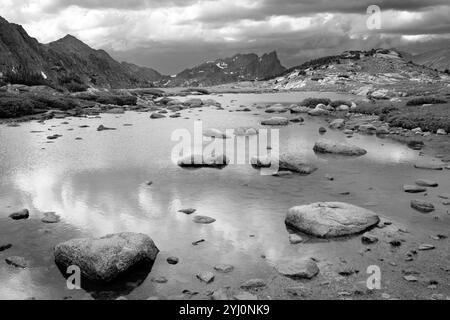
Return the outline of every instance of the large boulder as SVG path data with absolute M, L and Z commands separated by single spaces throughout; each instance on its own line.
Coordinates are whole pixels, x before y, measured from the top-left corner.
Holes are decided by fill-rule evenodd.
M 159 251 L 151 238 L 143 234 L 127 233 L 108 235 L 98 239 L 75 239 L 60 244 L 56 246 L 54 251 L 55 261 L 57 265 L 65 269 L 71 266 L 78 266 L 81 270 L 83 276 L 92 281 L 104 283 L 109 283 L 124 275 L 135 267 L 145 263 L 152 264 L 156 258 Z
M 307 234 L 322 238 L 328 238 L 359 234 L 375 226 L 380 222 L 380 218 L 372 211 L 349 204 L 337 202 L 322 202 L 291 208 L 288 212 L 286 219 L 286 225 Z
M 335 142 L 327 140 L 323 140 L 316 143 L 314 147 L 314 151 L 318 153 L 327 153 L 344 155 L 349 156 L 361 156 L 367 154 L 367 151 L 359 147 L 350 144 L 344 143 Z

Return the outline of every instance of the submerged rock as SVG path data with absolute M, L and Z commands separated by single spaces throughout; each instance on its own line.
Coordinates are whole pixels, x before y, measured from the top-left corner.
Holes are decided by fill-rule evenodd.
M 27 209 L 23 209 L 23 210 L 10 214 L 9 217 L 14 220 L 21 220 L 28 219 L 29 217 L 29 211 Z
M 97 129 L 97 131 L 101 132 L 102 131 L 113 131 L 117 129 L 115 128 L 110 128 L 103 126 L 105 125 L 100 125 Z
M 56 223 L 60 222 L 60 216 L 53 212 L 47 212 L 49 213 L 44 213 L 44 217 L 40 220 L 44 223 L 50 223 L 48 224 Z
M 29 264 L 29 263 L 25 258 L 17 256 L 13 256 L 5 259 L 5 262 L 9 265 L 13 266 L 13 267 L 25 269 L 28 268 Z
M 289 125 L 289 121 L 287 118 L 281 117 L 275 117 L 265 120 L 262 121 L 261 124 L 267 126 L 285 126 Z
M 205 167 L 218 168 L 222 168 L 228 165 L 230 161 L 225 155 L 221 155 L 215 156 L 205 157 L 202 155 L 191 155 L 186 157 L 179 160 L 177 165 L 181 167 L 192 168 L 201 168 Z
M 411 203 L 411 207 L 416 210 L 423 213 L 430 213 L 434 211 L 435 209 L 434 205 L 431 203 L 425 201 L 419 200 L 412 200 Z
M 287 277 L 297 279 L 311 279 L 315 277 L 320 271 L 317 265 L 312 259 L 308 258 L 303 259 L 287 260 L 278 262 L 275 268 L 281 274 Z
M 215 277 L 215 275 L 211 272 L 202 272 L 204 273 L 197 274 L 196 277 L 201 281 L 207 284 L 208 284 L 214 281 Z
M 234 266 L 226 264 L 219 264 L 214 267 L 215 270 L 222 273 L 229 273 L 233 271 L 234 270 Z
M 159 119 L 166 118 L 166 116 L 162 114 L 158 113 L 153 113 L 150 117 L 150 119 Z
M 438 171 L 443 170 L 443 166 L 442 165 L 428 164 L 416 164 L 413 166 L 417 169 L 432 170 L 436 170 Z
M 420 179 L 416 181 L 416 183 L 417 185 L 423 187 L 437 187 L 440 185 L 437 182 L 429 180 L 424 179 Z
M 112 234 L 98 239 L 75 239 L 60 244 L 56 246 L 54 252 L 56 265 L 66 268 L 73 265 L 80 267 L 83 276 L 90 280 L 98 282 L 107 283 L 111 282 L 130 271 L 134 267 L 143 263 L 153 264 L 159 251 L 151 238 L 143 234 L 131 233 Z
M 0 245 L 0 253 L 9 249 L 12 248 L 12 244 L 7 244 L 3 245 Z
M 291 227 L 302 232 L 323 238 L 327 238 L 358 234 L 375 226 L 379 223 L 380 219 L 375 213 L 369 210 L 345 203 L 335 202 L 323 202 L 291 208 L 288 212 L 286 219 L 286 224 Z
M 427 191 L 427 189 L 423 187 L 410 185 L 404 185 L 403 188 L 404 192 L 409 193 L 422 193 Z
M 344 143 L 334 142 L 326 140 L 323 140 L 316 143 L 314 147 L 314 151 L 318 153 L 327 153 L 344 155 L 349 156 L 361 156 L 367 154 L 367 151 L 359 147 L 352 145 Z
M 193 221 L 198 224 L 211 224 L 217 221 L 213 218 L 205 216 L 197 216 L 195 217 L 194 217 Z
M 168 259 L 167 257 L 167 262 L 171 265 L 175 265 L 179 263 L 179 258 L 175 257 L 169 257 Z
M 266 281 L 265 281 L 261 279 L 252 279 L 243 283 L 241 286 L 242 289 L 257 289 L 266 287 L 267 285 Z
M 196 209 L 189 208 L 187 209 L 183 209 L 178 211 L 178 212 L 183 213 L 189 215 L 190 215 L 196 212 Z

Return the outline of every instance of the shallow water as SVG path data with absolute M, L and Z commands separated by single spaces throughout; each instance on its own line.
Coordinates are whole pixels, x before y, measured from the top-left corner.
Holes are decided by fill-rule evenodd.
M 250 106 L 254 103 L 294 103 L 310 96 L 327 96 L 334 99 L 349 98 L 343 95 L 320 93 L 287 93 L 281 94 L 251 94 L 211 96 L 226 107 L 223 111 L 207 108 L 181 111 L 182 117 L 177 119 L 150 120 L 148 113 L 127 112 L 123 115 L 102 115 L 101 119 L 73 118 L 27 123 L 15 128 L 0 126 L 0 244 L 13 243 L 13 248 L 0 254 L 0 299 L 59 299 L 68 295 L 77 299 L 102 297 L 113 298 L 123 294 L 133 299 L 145 299 L 151 296 L 179 295 L 183 290 L 202 291 L 239 284 L 242 280 L 267 277 L 272 271 L 274 262 L 284 257 L 317 254 L 323 255 L 355 249 L 357 245 L 350 240 L 326 243 L 314 242 L 300 248 L 289 244 L 284 218 L 289 207 L 320 201 L 343 201 L 368 208 L 404 225 L 417 235 L 448 231 L 450 224 L 446 209 L 436 197 L 441 193 L 450 193 L 450 171 L 438 172 L 418 170 L 412 166 L 418 161 L 439 162 L 433 158 L 419 157 L 418 153 L 397 142 L 372 136 L 356 135 L 349 141 L 368 150 L 367 156 L 356 158 L 317 156 L 311 149 L 319 138 L 318 128 L 327 124 L 322 120 L 305 116 L 305 125 L 293 124 L 280 130 L 281 152 L 297 153 L 320 168 L 310 176 L 292 176 L 282 178 L 263 176 L 249 165 L 231 165 L 223 169 L 183 170 L 171 162 L 171 152 L 176 143 L 170 139 L 174 130 L 185 128 L 192 133 L 195 120 L 202 120 L 204 128 L 231 129 L 242 127 L 261 127 L 258 122 L 271 116 L 253 107 L 250 113 L 228 112 L 241 104 Z M 53 262 L 52 250 L 55 244 L 77 237 L 105 235 L 125 231 L 141 232 L 151 236 L 161 251 L 150 274 L 115 288 L 104 289 L 102 294 L 68 290 L 64 278 Z M 410 199 L 424 197 L 405 194 L 402 189 L 403 184 L 413 184 L 419 177 L 439 181 L 440 186 L 428 192 L 428 198 L 436 204 L 439 221 L 412 211 L 409 206 Z M 196 272 L 209 271 L 219 262 L 235 265 L 235 271 L 227 275 L 217 275 L 214 283 L 207 286 L 195 279 Z M 182 208 L 197 208 L 197 213 L 218 219 L 213 225 L 199 225 L 192 223 L 192 217 L 176 212 Z M 13 269 L 4 263 L 4 258 L 14 255 L 23 256 L 31 261 L 31 268 L 24 270 Z M 8 218 L 9 213 L 24 208 L 30 209 L 31 217 L 28 221 L 13 221 Z M 60 224 L 44 225 L 40 220 L 44 212 L 55 212 L 63 218 Z M 339 132 L 330 130 L 324 137 L 341 141 L 350 140 Z M 180 257 L 180 264 L 170 267 L 165 260 L 170 256 Z M 151 277 L 164 276 L 170 281 L 166 284 L 152 283 Z M 118 129 L 113 131 L 96 132 L 100 124 Z M 53 143 L 48 143 L 47 136 L 55 134 L 64 135 Z M 337 181 L 331 182 L 324 178 L 327 173 L 333 175 Z M 205 243 L 193 247 L 192 242 L 205 238 Z M 147 186 L 146 181 L 153 181 L 153 185 Z M 351 192 L 346 197 L 341 192 Z

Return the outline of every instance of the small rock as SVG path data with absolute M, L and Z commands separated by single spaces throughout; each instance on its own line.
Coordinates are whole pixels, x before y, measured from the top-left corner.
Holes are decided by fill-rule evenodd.
M 289 236 L 289 240 L 291 244 L 295 245 L 296 244 L 303 243 L 304 241 L 304 240 L 300 235 L 296 234 L 290 234 Z
M 196 209 L 188 208 L 190 209 L 183 209 L 178 211 L 178 212 L 183 213 L 189 215 L 190 215 L 196 212 Z
M 435 246 L 428 244 L 423 244 L 419 246 L 418 250 L 421 251 L 425 251 L 434 250 L 435 248 Z
M 18 268 L 26 269 L 29 265 L 28 261 L 24 258 L 23 257 L 13 256 L 14 257 L 9 257 L 5 259 L 5 261 L 7 264 L 12 266 Z
M 364 233 L 361 240 L 363 244 L 369 245 L 370 244 L 374 244 L 378 242 L 379 240 L 376 236 L 370 233 Z
M 416 181 L 416 183 L 417 185 L 423 187 L 437 187 L 440 185 L 437 182 L 429 180 L 424 179 L 420 179 Z
M 201 281 L 207 284 L 208 284 L 214 281 L 215 277 L 215 275 L 211 272 L 202 272 L 204 273 L 197 274 L 196 277 Z
M 422 193 L 427 191 L 427 189 L 423 187 L 416 186 L 410 185 L 404 185 L 403 188 L 404 192 L 409 193 Z
M 169 257 L 168 259 L 167 257 L 167 262 L 171 265 L 175 265 L 179 263 L 179 259 L 176 257 Z
M 8 244 L 4 245 L 0 245 L 0 252 L 6 251 L 7 250 L 11 248 L 12 248 L 12 244 Z
M 60 222 L 60 216 L 53 212 L 46 212 L 48 213 L 44 213 L 44 218 L 41 219 L 42 222 L 45 223 L 51 224 Z
M 355 269 L 351 267 L 345 267 L 338 271 L 339 276 L 340 275 L 346 277 L 348 277 L 353 275 L 359 273 L 359 270 Z
M 164 277 L 160 276 L 162 277 L 155 277 L 151 279 L 151 281 L 159 284 L 164 284 L 168 282 L 168 279 Z
M 196 246 L 204 242 L 206 242 L 206 240 L 202 239 L 197 241 L 196 241 L 191 244 L 194 246 Z
M 222 273 L 229 273 L 233 271 L 234 270 L 234 266 L 225 264 L 219 264 L 214 267 L 214 271 L 215 270 Z
M 290 278 L 299 279 L 311 279 L 315 277 L 320 271 L 318 266 L 313 260 L 309 258 L 300 259 L 280 261 L 275 267 L 278 272 L 283 275 Z
M 409 282 L 418 282 L 418 280 L 415 276 L 409 275 L 403 277 L 404 279 L 405 280 Z
M 416 210 L 422 213 L 430 213 L 434 211 L 435 209 L 434 205 L 428 202 L 427 202 L 420 200 L 412 200 L 411 203 L 411 207 Z
M 392 240 L 388 243 L 393 247 L 400 247 L 402 245 L 402 241 L 397 239 L 393 240 Z
M 9 217 L 14 220 L 21 220 L 28 219 L 29 217 L 29 211 L 26 209 L 24 209 L 24 210 L 10 214 Z
M 267 285 L 265 281 L 260 279 L 251 279 L 242 284 L 241 287 L 243 289 L 256 289 L 266 287 Z
M 195 217 L 194 217 L 193 221 L 198 224 L 211 224 L 217 221 L 213 218 L 205 216 L 197 216 Z
M 113 128 L 109 128 L 104 126 L 105 125 L 100 125 L 97 129 L 97 131 L 101 132 L 102 131 L 113 131 L 117 129 Z

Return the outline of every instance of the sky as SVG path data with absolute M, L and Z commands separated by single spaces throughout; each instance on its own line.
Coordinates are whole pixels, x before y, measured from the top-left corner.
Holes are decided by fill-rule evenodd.
M 14 0 L 0 0 L 0 15 L 9 21 L 23 25 L 29 34 L 44 43 L 54 41 L 68 34 L 75 36 L 94 48 L 106 50 L 116 59 L 154 68 L 164 74 L 174 74 L 209 60 L 231 56 L 237 53 L 253 52 L 259 54 L 276 50 L 283 65 L 290 68 L 311 59 L 352 49 L 397 48 L 414 53 L 420 53 L 427 50 L 450 47 L 450 0 L 147 0 Z

